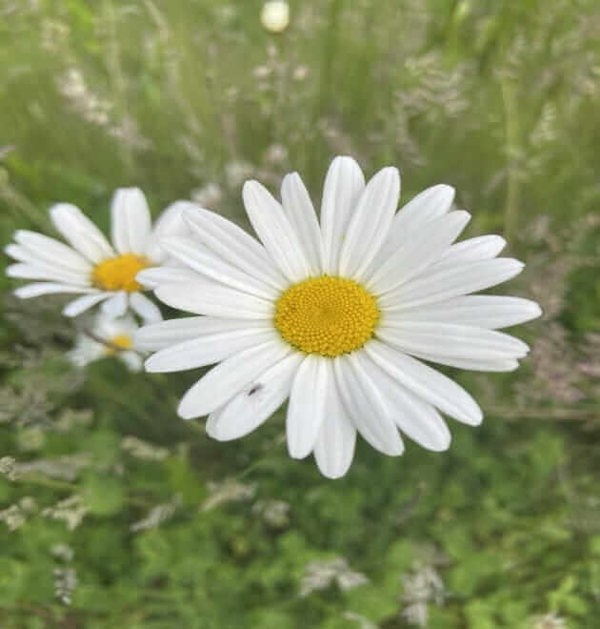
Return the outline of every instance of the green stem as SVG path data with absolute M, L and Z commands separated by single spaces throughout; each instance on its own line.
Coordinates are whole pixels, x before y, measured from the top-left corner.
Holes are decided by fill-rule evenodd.
M 504 234 L 509 242 L 515 236 L 518 225 L 518 212 L 520 192 L 516 157 L 520 147 L 520 131 L 519 124 L 517 94 L 514 80 L 505 77 L 500 80 L 501 91 L 505 117 L 505 142 L 507 183 L 504 213 Z

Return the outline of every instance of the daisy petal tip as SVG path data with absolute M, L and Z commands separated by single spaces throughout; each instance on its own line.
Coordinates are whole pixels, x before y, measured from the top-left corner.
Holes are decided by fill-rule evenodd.
M 143 192 L 139 187 L 133 186 L 124 186 L 116 189 L 114 194 L 133 194 L 145 196 Z
M 306 452 L 294 449 L 295 450 L 291 450 L 288 446 L 288 453 L 291 458 L 297 460 L 302 460 L 306 458 L 310 453 L 311 452 Z
M 28 230 L 18 229 L 14 232 L 13 236 L 13 240 L 18 243 L 21 244 L 24 237 L 26 238 L 27 236 Z
M 17 269 L 16 271 L 13 267 L 17 265 L 12 265 L 8 266 L 5 270 L 5 275 L 10 278 L 19 278 L 19 274 Z
M 335 180 L 341 175 L 348 179 L 350 181 L 359 181 L 361 185 L 364 185 L 364 175 L 360 166 L 356 160 L 352 157 L 347 155 L 341 155 L 334 158 L 331 163 L 328 170 L 326 179 Z
M 299 460 L 305 459 L 312 451 L 312 446 L 303 443 L 297 438 L 288 434 L 287 439 L 287 448 L 289 456 L 294 459 Z
M 136 277 L 135 275 L 135 280 L 139 283 L 145 286 L 153 286 L 154 282 L 151 280 L 146 279 L 153 276 L 151 275 L 153 274 L 149 274 L 147 269 L 145 269 L 137 273 Z
M 540 305 L 536 302 L 532 302 L 531 313 L 531 319 L 536 319 L 542 317 L 544 313 L 543 310 Z
M 461 224 L 461 225 L 466 226 L 470 221 L 472 217 L 471 213 L 464 209 L 459 209 L 461 210 L 455 210 L 454 214 Z
M 261 183 L 254 179 L 249 179 L 244 182 L 242 189 L 242 196 L 252 195 L 260 192 L 265 187 Z
M 449 184 L 441 183 L 436 185 L 432 186 L 431 190 L 435 192 L 442 197 L 449 199 L 450 204 L 453 201 L 456 194 L 455 188 Z
M 318 466 L 319 471 L 322 476 L 330 480 L 338 480 L 346 476 L 348 471 L 349 467 L 342 469 L 330 469 Z
M 15 252 L 13 248 L 15 245 L 11 243 L 6 245 L 3 248 L 3 253 L 8 256 L 15 259 L 17 258 L 11 254 L 11 251 Z M 16 235 L 15 233 L 14 239 L 16 240 Z
M 482 410 L 478 407 L 477 407 L 469 418 L 469 424 L 472 426 L 478 426 L 482 424 L 484 417 Z
M 336 166 L 334 167 L 350 166 L 352 167 L 359 166 L 357 161 L 351 156 L 347 155 L 338 155 L 331 161 L 330 167 Z
M 400 183 L 400 172 L 398 168 L 394 166 L 386 166 L 379 171 L 375 176 L 378 176 L 386 179 L 388 184 L 392 184 L 395 186 L 399 187 Z
M 293 184 L 297 184 L 300 180 L 300 183 L 302 180 L 300 175 L 297 171 L 293 171 L 293 172 L 288 173 L 283 177 L 282 184 L 287 183 L 287 185 Z
M 151 373 L 165 373 L 170 371 L 170 370 L 163 359 L 159 352 L 151 356 L 145 360 L 144 364 L 144 368 L 146 372 Z M 143 342 L 140 344 L 143 345 Z
M 445 443 L 436 445 L 436 446 L 429 448 L 432 452 L 439 453 L 445 452 L 449 450 L 451 445 L 451 439 L 447 439 L 449 440 Z
M 72 204 L 61 202 L 56 203 L 49 208 L 50 217 L 55 226 L 60 223 L 62 219 L 66 218 L 67 215 L 73 215 L 74 210 L 77 214 L 78 208 Z
M 11 293 L 15 296 L 20 299 L 26 299 L 30 297 L 30 296 L 27 291 L 23 290 L 27 287 L 20 287 L 16 289 Z
M 177 415 L 182 419 L 186 421 L 196 419 L 200 416 L 194 409 L 189 407 L 184 397 L 177 408 Z

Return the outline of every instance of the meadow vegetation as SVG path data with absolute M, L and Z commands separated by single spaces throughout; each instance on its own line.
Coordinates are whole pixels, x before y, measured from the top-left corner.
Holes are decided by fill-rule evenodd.
M 17 284 L 1 275 L 0 376 L 0 626 L 8 628 L 323 628 L 328 629 L 424 627 L 517 628 L 596 627 L 600 613 L 600 417 L 600 7 L 595 0 L 394 0 L 292 0 L 290 28 L 276 36 L 261 28 L 259 0 L 0 0 L 0 240 L 7 244 L 16 228 L 36 229 L 53 235 L 46 210 L 54 201 L 73 201 L 106 230 L 110 197 L 115 187 L 135 185 L 145 190 L 155 214 L 175 199 L 191 199 L 245 225 L 240 196 L 242 181 L 255 176 L 276 192 L 284 173 L 297 169 L 317 199 L 327 164 L 335 154 L 353 154 L 369 174 L 389 163 L 401 168 L 404 200 L 440 181 L 457 187 L 457 203 L 474 214 L 467 234 L 502 233 L 527 267 L 509 292 L 539 300 L 545 317 L 516 331 L 533 349 L 517 373 L 473 374 L 447 370 L 479 400 L 487 418 L 477 430 L 454 423 L 452 449 L 440 455 L 409 444 L 403 458 L 387 459 L 361 443 L 349 474 L 338 482 L 322 479 L 313 463 L 288 459 L 280 412 L 257 434 L 227 445 L 208 440 L 201 421 L 185 423 L 175 415 L 177 400 L 199 372 L 171 375 L 134 374 L 110 357 L 78 371 L 65 360 L 78 325 L 60 317 L 61 297 L 18 302 L 10 293 Z

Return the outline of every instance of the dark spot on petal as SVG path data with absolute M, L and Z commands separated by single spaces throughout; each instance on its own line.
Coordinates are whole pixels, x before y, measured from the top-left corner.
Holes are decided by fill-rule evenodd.
M 263 388 L 263 385 L 259 383 L 253 385 L 251 389 L 250 388 L 247 394 L 249 397 L 256 394 L 257 392 Z

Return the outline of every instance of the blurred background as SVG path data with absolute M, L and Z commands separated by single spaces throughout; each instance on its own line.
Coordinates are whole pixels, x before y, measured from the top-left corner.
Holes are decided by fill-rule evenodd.
M 118 185 L 143 187 L 155 214 L 174 199 L 190 199 L 243 223 L 240 195 L 242 181 L 255 176 L 276 192 L 283 174 L 298 169 L 317 201 L 328 162 L 338 153 L 356 156 L 368 175 L 390 163 L 402 170 L 404 202 L 425 186 L 443 182 L 457 187 L 457 203 L 474 213 L 467 234 L 502 233 L 528 268 L 506 291 L 539 300 L 545 317 L 516 331 L 532 345 L 532 354 L 513 374 L 471 374 L 447 370 L 478 398 L 487 418 L 479 429 L 452 424 L 453 445 L 447 454 L 429 453 L 410 443 L 401 459 L 387 459 L 361 443 L 348 477 L 334 482 L 321 477 L 312 461 L 291 461 L 286 454 L 281 415 L 241 442 L 220 444 L 207 439 L 201 422 L 184 423 L 175 416 L 176 400 L 200 372 L 162 376 L 130 373 L 112 358 L 78 371 L 65 360 L 74 338 L 72 324 L 60 317 L 61 298 L 19 302 L 9 294 L 16 284 L 1 275 L 0 391 L 0 626 L 10 628 L 126 627 L 391 629 L 405 627 L 534 628 L 597 627 L 600 610 L 600 272 L 600 6 L 596 0 L 351 0 L 294 0 L 265 8 L 260 0 L 0 0 L 0 240 L 8 244 L 16 227 L 53 234 L 46 210 L 55 201 L 75 202 L 106 230 L 110 195 Z

